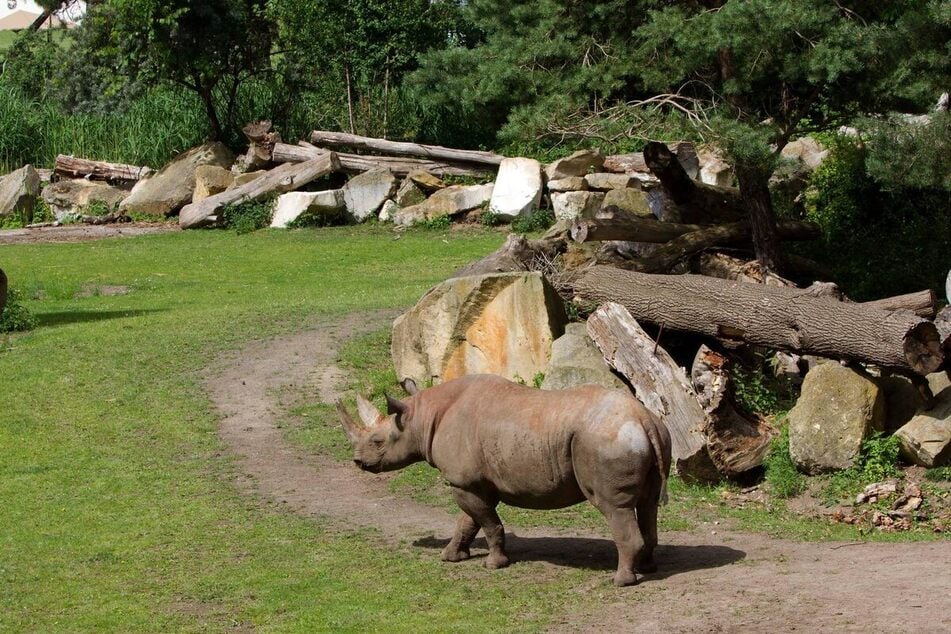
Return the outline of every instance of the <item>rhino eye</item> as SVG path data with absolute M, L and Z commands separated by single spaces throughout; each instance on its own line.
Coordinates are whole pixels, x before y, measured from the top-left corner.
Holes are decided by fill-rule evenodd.
M 382 446 L 384 441 L 382 439 L 378 438 L 373 438 L 372 440 L 371 438 L 371 442 L 374 446 L 378 447 Z

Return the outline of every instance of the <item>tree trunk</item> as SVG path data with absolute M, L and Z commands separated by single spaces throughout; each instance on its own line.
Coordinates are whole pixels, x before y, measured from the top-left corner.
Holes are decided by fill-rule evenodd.
M 339 170 L 340 166 L 335 153 L 329 152 L 321 156 L 302 163 L 282 165 L 246 184 L 187 205 L 181 210 L 179 220 L 182 228 L 193 228 L 211 224 L 219 209 L 227 205 L 236 204 L 255 200 L 273 194 L 296 190 L 323 176 Z
M 843 302 L 827 297 L 812 297 L 809 289 L 794 289 L 733 282 L 693 275 L 650 275 L 597 265 L 584 272 L 572 283 L 578 299 L 599 303 L 617 301 L 626 307 L 635 318 L 676 330 L 818 356 L 872 363 L 882 367 L 927 374 L 938 368 L 944 360 L 935 324 L 906 311 L 891 312 Z
M 684 478 L 705 481 L 716 481 L 720 477 L 710 458 L 702 430 L 708 425 L 708 418 L 682 368 L 644 332 L 628 311 L 620 304 L 606 303 L 589 317 L 587 323 L 588 333 L 598 346 L 608 364 L 626 379 L 639 400 L 664 423 L 671 435 L 673 459 L 677 473 Z
M 80 178 L 111 182 L 134 182 L 153 173 L 150 168 L 85 159 L 61 154 L 56 157 L 54 172 L 62 176 L 73 179 Z
M 400 177 L 405 177 L 410 171 L 423 170 L 437 176 L 452 176 L 483 177 L 491 173 L 485 168 L 461 165 L 445 162 L 411 158 L 384 156 L 367 156 L 337 152 L 343 172 L 360 173 L 374 169 L 383 168 L 388 169 Z M 276 163 L 303 162 L 327 151 L 310 145 L 291 145 L 283 143 L 276 143 L 273 149 L 272 160 Z
M 889 311 L 900 310 L 909 310 L 921 317 L 931 319 L 935 318 L 937 312 L 936 303 L 936 297 L 934 292 L 930 290 L 924 290 L 918 292 L 876 300 L 861 303 L 861 305 Z
M 710 457 L 720 473 L 728 477 L 733 477 L 762 465 L 769 450 L 771 441 L 779 432 L 764 419 L 743 411 L 736 403 L 729 358 L 703 345 L 699 350 L 694 360 L 691 373 L 692 383 L 702 407 L 709 417 L 704 432 Z
M 342 133 L 323 131 L 313 131 L 310 140 L 316 146 L 334 149 L 347 147 L 355 149 L 379 152 L 399 156 L 406 156 L 484 166 L 496 168 L 504 157 L 490 152 L 470 150 L 464 150 L 406 142 L 399 142 Z
M 783 270 L 783 262 L 776 220 L 768 185 L 770 174 L 766 171 L 737 165 L 736 172 L 742 201 L 747 212 L 752 230 L 753 245 L 757 260 L 769 271 L 782 274 Z
M 703 225 L 662 222 L 651 218 L 629 217 L 622 218 L 598 219 L 581 219 L 574 221 L 570 229 L 571 238 L 578 243 L 594 241 L 628 241 L 646 243 L 664 243 L 686 234 L 704 229 Z
M 551 239 L 529 240 L 522 235 L 510 234 L 503 246 L 493 253 L 458 270 L 451 275 L 449 279 L 475 275 L 537 270 L 544 270 L 546 263 L 550 261 L 565 248 L 565 240 Z

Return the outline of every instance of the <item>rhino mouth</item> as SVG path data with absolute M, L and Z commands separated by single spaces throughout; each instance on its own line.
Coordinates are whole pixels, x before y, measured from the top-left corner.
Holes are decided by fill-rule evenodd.
M 361 470 L 373 473 L 382 473 L 382 467 L 380 463 L 370 464 L 357 459 L 355 459 L 354 462 Z

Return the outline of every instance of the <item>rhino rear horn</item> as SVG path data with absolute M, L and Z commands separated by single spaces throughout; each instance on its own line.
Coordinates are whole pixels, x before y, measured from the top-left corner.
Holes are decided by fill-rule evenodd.
M 358 413 L 366 428 L 370 428 L 376 426 L 381 418 L 381 414 L 371 402 L 362 396 L 358 395 L 356 398 Z
M 407 393 L 411 396 L 416 394 L 419 390 L 415 381 L 411 378 L 405 378 L 400 384 Z

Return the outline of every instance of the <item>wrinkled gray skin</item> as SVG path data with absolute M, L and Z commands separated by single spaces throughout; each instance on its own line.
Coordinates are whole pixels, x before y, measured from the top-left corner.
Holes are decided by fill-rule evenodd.
M 469 558 L 469 545 L 482 528 L 490 550 L 484 565 L 491 569 L 508 566 L 503 527 L 495 509 L 499 502 L 522 508 L 543 509 L 562 508 L 588 500 L 606 516 L 613 532 L 619 557 L 614 583 L 619 586 L 636 584 L 635 570 L 648 573 L 657 570 L 652 557 L 657 541 L 657 507 L 665 491 L 670 465 L 670 437 L 664 425 L 628 393 L 590 385 L 563 391 L 539 391 L 490 375 L 472 375 L 419 391 L 409 379 L 402 384 L 411 396 L 405 402 L 388 397 L 388 415 L 384 415 L 361 396 L 357 400 L 361 424 L 353 419 L 339 401 L 337 405 L 345 431 L 354 447 L 354 462 L 362 469 L 373 472 L 390 471 L 424 460 L 439 469 L 450 485 L 461 511 L 453 538 L 442 553 L 443 560 L 455 562 Z

